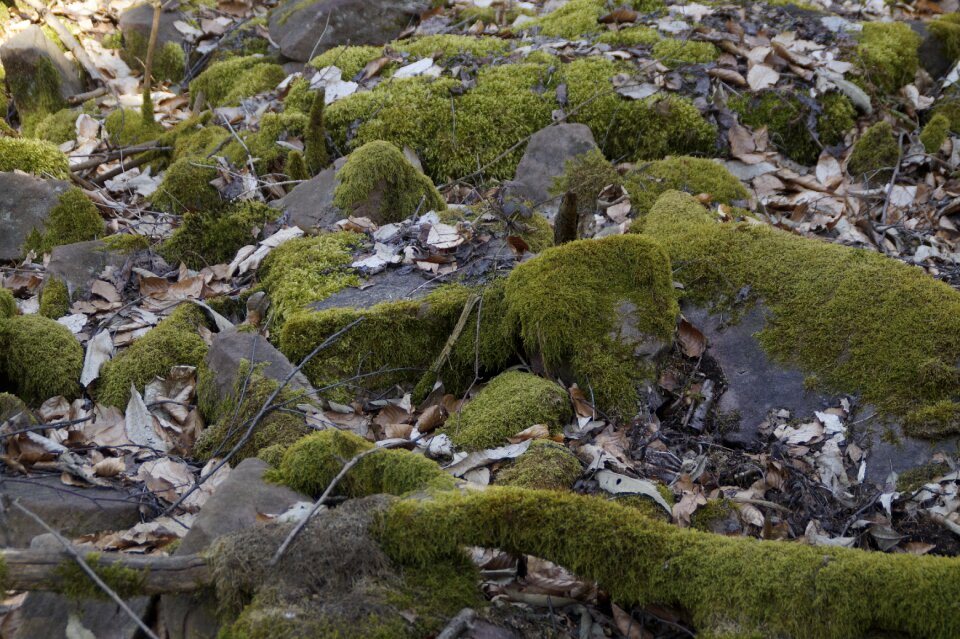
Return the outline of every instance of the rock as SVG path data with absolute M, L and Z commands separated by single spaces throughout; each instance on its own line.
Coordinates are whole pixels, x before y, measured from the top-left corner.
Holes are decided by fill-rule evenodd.
M 199 552 L 207 548 L 216 538 L 256 526 L 258 515 L 276 515 L 285 511 L 297 502 L 313 500 L 286 487 L 264 482 L 263 474 L 269 466 L 261 460 L 250 457 L 239 464 L 206 503 L 174 555 L 180 556 Z M 220 626 L 216 616 L 216 600 L 212 595 L 199 593 L 193 596 L 163 596 L 160 601 L 161 615 L 170 639 L 214 639 Z
M 54 112 L 66 106 L 66 98 L 83 92 L 83 83 L 78 67 L 68 60 L 57 46 L 47 38 L 38 26 L 30 26 L 10 38 L 0 47 L 0 59 L 5 70 L 6 82 L 22 116 L 35 111 Z
M 3 231 L 0 235 L 0 261 L 16 260 L 22 257 L 24 243 L 32 230 L 43 227 L 44 221 L 59 201 L 60 196 L 72 187 L 69 183 L 61 180 L 46 180 L 31 176 L 9 172 L 0 174 L 0 227 Z
M 517 168 L 514 179 L 508 190 L 510 195 L 538 204 L 545 203 L 548 210 L 556 211 L 560 201 L 546 203 L 553 198 L 549 192 L 553 179 L 563 174 L 566 161 L 591 150 L 597 148 L 592 132 L 585 124 L 561 124 L 546 127 L 533 135 L 528 143 L 524 154 Z
M 305 62 L 329 49 L 339 45 L 382 45 L 396 38 L 405 28 L 416 23 L 418 16 L 430 8 L 430 2 L 425 0 L 317 0 L 311 3 L 300 0 L 288 0 L 272 12 L 269 27 L 270 38 L 278 44 L 283 55 L 294 60 Z
M 926 23 L 919 21 L 909 21 L 909 25 L 922 39 L 917 51 L 920 64 L 935 80 L 944 76 L 953 65 L 954 61 L 949 58 L 941 40 L 927 28 Z
M 140 513 L 138 499 L 125 491 L 112 488 L 82 488 L 68 487 L 61 482 L 59 475 L 51 476 L 44 475 L 30 478 L 3 478 L 0 482 L 0 546 L 17 548 L 26 547 L 35 536 L 46 532 L 41 526 L 18 509 L 12 508 L 12 503 L 19 499 L 21 504 L 39 516 L 51 526 L 67 537 L 74 537 L 106 530 L 123 530 L 140 522 Z
M 263 337 L 257 334 L 229 329 L 216 334 L 206 357 L 206 365 L 214 373 L 214 383 L 219 393 L 220 398 L 230 397 L 241 380 L 239 376 L 241 363 L 246 362 L 265 364 L 260 371 L 266 378 L 283 382 L 295 368 L 281 352 Z M 288 384 L 288 388 L 312 392 L 312 386 L 302 373 L 297 373 Z
M 94 280 L 100 277 L 108 266 L 119 270 L 125 263 L 128 257 L 118 252 L 110 250 L 102 240 L 89 241 L 63 245 L 53 248 L 47 270 L 48 278 L 54 278 L 64 281 L 72 299 L 82 299 L 88 297 Z
M 427 278 L 422 271 L 408 267 L 397 269 L 390 269 L 369 278 L 364 282 L 362 289 L 353 287 L 345 288 L 310 306 L 313 310 L 323 310 L 335 308 L 345 308 L 366 309 L 381 303 L 423 298 L 437 287 L 437 282 Z
M 182 80 L 184 68 L 184 56 L 182 47 L 185 41 L 183 34 L 173 26 L 175 22 L 182 19 L 180 12 L 165 11 L 161 11 L 153 73 L 155 78 L 177 81 Z M 123 36 L 124 46 L 121 50 L 121 58 L 133 69 L 142 70 L 147 50 L 153 17 L 153 6 L 149 2 L 126 9 L 119 17 L 119 28 Z
M 333 204 L 334 192 L 340 181 L 336 177 L 336 169 L 329 168 L 322 171 L 311 179 L 298 185 L 283 198 L 272 204 L 283 211 L 283 218 L 286 223 L 297 226 L 307 232 L 319 229 L 330 230 L 336 222 L 344 217 L 344 212 Z

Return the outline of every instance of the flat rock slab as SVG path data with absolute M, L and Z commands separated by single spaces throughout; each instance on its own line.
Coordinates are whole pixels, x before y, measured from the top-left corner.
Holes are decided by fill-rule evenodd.
M 513 182 L 509 185 L 508 192 L 511 196 L 526 200 L 554 213 L 558 207 L 560 202 L 552 202 L 553 196 L 548 192 L 555 178 L 563 174 L 568 160 L 597 148 L 592 132 L 585 124 L 560 124 L 546 127 L 535 133 L 529 141 L 523 156 L 517 167 Z
M 50 41 L 38 26 L 32 25 L 7 40 L 0 48 L 0 61 L 5 69 L 7 86 L 28 86 L 37 78 L 43 78 L 47 75 L 39 71 L 45 60 L 50 62 L 59 75 L 59 92 L 64 99 L 83 92 L 83 83 L 78 67 L 66 58 L 63 53 L 54 43 Z M 18 91 L 14 89 L 15 99 Z
M 367 279 L 361 287 L 349 287 L 341 290 L 318 302 L 311 303 L 309 307 L 314 310 L 325 310 L 335 308 L 349 308 L 364 309 L 383 303 L 423 298 L 439 285 L 412 266 L 398 269 L 390 269 Z
M 206 357 L 206 363 L 214 375 L 214 382 L 221 397 L 232 396 L 238 383 L 241 364 L 245 361 L 263 365 L 260 371 L 266 378 L 281 382 L 287 379 L 295 368 L 284 355 L 266 339 L 258 334 L 238 331 L 234 329 L 228 329 L 216 334 Z M 295 390 L 312 391 L 312 387 L 305 376 L 299 372 L 288 382 L 288 387 Z
M 0 175 L 0 251 L 0 261 L 17 260 L 23 256 L 23 245 L 30 233 L 37 228 L 43 228 L 45 221 L 53 208 L 58 204 L 60 196 L 72 186 L 68 182 L 60 180 L 47 180 L 28 175 L 3 171 Z
M 322 171 L 308 181 L 299 184 L 283 198 L 271 205 L 283 211 L 283 221 L 296 226 L 308 233 L 317 229 L 331 230 L 336 222 L 345 217 L 344 212 L 333 204 L 335 190 L 339 184 L 336 168 L 329 168 Z
M 87 241 L 53 247 L 47 270 L 48 277 L 59 279 L 66 284 L 72 299 L 85 298 L 89 295 L 92 284 L 108 266 L 118 269 L 126 263 L 127 256 L 109 249 L 102 240 Z

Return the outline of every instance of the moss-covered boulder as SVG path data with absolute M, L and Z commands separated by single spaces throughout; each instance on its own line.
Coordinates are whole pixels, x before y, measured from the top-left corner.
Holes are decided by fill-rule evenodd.
M 8 384 L 15 389 L 17 395 L 30 404 L 38 404 L 51 397 L 62 395 L 72 400 L 80 393 L 79 379 L 83 363 L 83 349 L 68 328 L 52 320 L 38 315 L 23 315 L 0 321 L 0 371 Z
M 37 122 L 34 131 L 35 137 L 59 145 L 74 140 L 76 136 L 76 122 L 79 116 L 79 112 L 68 108 L 64 108 L 43 118 Z
M 151 204 L 164 211 L 180 214 L 187 212 L 210 211 L 223 207 L 225 203 L 219 191 L 210 183 L 219 176 L 213 160 L 184 157 L 173 162 L 165 172 L 158 188 L 150 197 Z
M 506 443 L 506 439 L 533 425 L 543 424 L 556 434 L 571 417 L 570 403 L 566 391 L 556 383 L 532 374 L 516 371 L 510 371 L 501 374 L 489 382 L 477 396 L 467 403 L 460 413 L 449 417 L 444 430 L 457 445 L 471 451 L 499 446 Z
M 899 158 L 900 148 L 892 127 L 889 122 L 881 121 L 867 129 L 857 141 L 854 146 L 847 165 L 848 172 L 857 179 L 861 179 L 875 185 L 888 183 L 893 173 L 894 168 Z
M 54 144 L 43 140 L 24 138 L 17 138 L 0 136 L 0 172 L 5 172 L 17 170 L 43 177 L 62 179 L 68 178 L 69 173 L 69 167 L 66 155 L 59 150 Z
M 202 92 L 207 102 L 214 106 L 230 106 L 238 104 L 243 99 L 275 88 L 286 76 L 282 67 L 270 59 L 261 55 L 252 55 L 228 59 L 211 65 L 191 82 L 189 86 L 191 95 L 195 96 Z
M 198 211 L 185 213 L 181 224 L 170 238 L 159 247 L 158 252 L 171 264 L 185 263 L 191 268 L 199 270 L 207 266 L 231 261 L 241 247 L 256 243 L 266 224 L 275 220 L 281 212 L 257 201 L 243 201 L 221 210 Z
M 56 246 L 91 240 L 104 233 L 105 223 L 93 202 L 79 188 L 71 188 L 60 195 L 56 206 L 52 208 L 43 221 L 41 229 L 35 228 L 26 239 L 25 248 L 40 253 L 48 253 Z
M 154 80 L 178 82 L 183 79 L 186 62 L 186 58 L 183 47 L 184 37 L 173 24 L 184 17 L 178 12 L 161 11 L 152 74 Z M 146 59 L 149 40 L 153 19 L 153 5 L 147 2 L 126 9 L 120 15 L 118 26 L 122 34 L 121 57 L 131 69 L 142 71 Z
M 853 54 L 867 85 L 878 94 L 894 94 L 903 86 L 913 81 L 918 65 L 918 56 L 917 51 L 922 39 L 906 23 L 900 22 L 864 22 L 858 45 Z
M 111 112 L 104 121 L 104 128 L 114 145 L 126 147 L 141 144 L 158 138 L 163 132 L 162 126 L 155 122 L 145 122 L 139 110 L 121 108 Z
M 51 277 L 44 284 L 40 297 L 40 314 L 45 317 L 56 320 L 67 314 L 70 304 L 70 296 L 65 282 L 59 278 Z
M 569 490 L 582 472 L 581 463 L 574 454 L 562 444 L 547 440 L 537 440 L 532 442 L 529 449 L 509 465 L 498 472 L 495 479 L 496 484 L 534 489 L 553 490 Z
M 710 196 L 711 201 L 728 204 L 749 198 L 749 193 L 739 180 L 734 176 L 720 163 L 709 159 L 681 156 L 640 165 L 623 179 L 635 212 L 642 215 L 649 211 L 660 195 L 669 190 L 680 190 L 694 195 L 703 194 Z

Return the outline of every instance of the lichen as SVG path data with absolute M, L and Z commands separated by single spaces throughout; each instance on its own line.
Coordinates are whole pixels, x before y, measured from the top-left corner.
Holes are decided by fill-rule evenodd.
M 17 305 L 14 297 L 11 291 L 8 289 L 0 287 L 0 319 L 5 319 L 13 317 L 18 313 Z
M 905 22 L 869 22 L 863 24 L 859 43 L 854 54 L 856 60 L 859 64 L 861 72 L 869 84 L 878 94 L 894 94 L 903 86 L 913 81 L 918 65 L 918 48 L 922 39 Z
M 940 42 L 946 56 L 951 61 L 956 61 L 960 56 L 960 13 L 955 12 L 944 15 L 938 17 L 926 24 L 929 31 L 935 35 Z
M 43 223 L 43 230 L 33 229 L 26 239 L 24 246 L 26 250 L 35 250 L 39 253 L 48 253 L 53 248 L 61 245 L 91 240 L 103 233 L 105 224 L 97 208 L 87 196 L 78 188 L 71 188 L 60 195 L 57 205 L 50 211 Z
M 848 172 L 856 179 L 863 179 L 872 184 L 885 184 L 892 175 L 900 153 L 897 138 L 890 123 L 886 121 L 881 121 L 868 128 L 857 141 L 854 146 L 847 165 Z
M 78 117 L 78 112 L 71 109 L 62 109 L 46 116 L 36 124 L 33 135 L 39 139 L 45 140 L 57 145 L 74 140 L 76 136 L 76 121 Z
M 532 489 L 555 490 L 569 490 L 583 470 L 577 457 L 561 444 L 546 440 L 537 440 L 531 443 L 530 448 L 512 463 L 497 473 L 495 480 L 496 485 L 513 486 Z
M 213 160 L 198 160 L 185 157 L 172 163 L 165 172 L 157 190 L 149 199 L 152 205 L 161 210 L 174 213 L 181 213 L 195 211 L 209 211 L 221 208 L 224 204 L 219 191 L 209 183 L 219 176 Z
M 197 331 L 200 326 L 206 326 L 205 315 L 200 308 L 192 304 L 185 304 L 178 307 L 172 314 L 143 336 L 138 339 L 127 349 L 102 367 L 95 395 L 99 403 L 124 409 L 128 402 L 132 385 L 142 392 L 143 386 L 158 376 L 165 377 L 171 367 L 178 365 L 199 366 L 207 351 L 207 345 Z
M 241 100 L 275 88 L 287 76 L 282 67 L 264 56 L 254 55 L 228 59 L 211 65 L 189 84 L 191 97 L 203 92 L 206 101 L 213 106 L 231 106 L 239 104 Z
M 181 46 L 175 42 L 166 42 L 158 45 L 155 52 L 151 73 L 152 77 L 156 80 L 178 82 L 183 79 L 186 65 L 186 57 Z M 120 57 L 133 70 L 142 71 L 146 60 L 149 41 L 149 35 L 130 29 L 123 34 L 123 46 L 120 51 Z
M 137 145 L 154 140 L 160 136 L 163 131 L 162 125 L 154 121 L 146 123 L 138 110 L 121 108 L 111 112 L 104 121 L 104 127 L 111 140 L 115 145 L 123 147 Z
M 66 155 L 59 150 L 56 145 L 46 141 L 26 138 L 16 138 L 0 136 L 0 172 L 19 170 L 39 176 L 63 179 L 69 177 L 69 165 Z
M 66 315 L 68 312 L 70 304 L 70 297 L 65 281 L 55 277 L 50 277 L 43 287 L 40 297 L 40 314 L 45 317 L 56 320 Z
M 930 154 L 936 154 L 947 138 L 951 127 L 950 120 L 944 114 L 937 114 L 932 117 L 922 130 L 920 136 L 920 141 L 924 147 L 925 151 Z
M 143 595 L 147 575 L 145 571 L 140 571 L 124 566 L 120 562 L 112 563 L 101 562 L 102 554 L 96 551 L 85 554 L 84 561 L 111 590 L 122 598 L 127 599 Z M 73 559 L 66 559 L 55 568 L 56 584 L 58 591 L 72 601 L 97 600 L 107 600 L 108 596 Z
M 715 61 L 719 55 L 719 51 L 712 43 L 695 41 L 683 39 L 661 39 L 654 44 L 652 51 L 655 57 L 667 67 L 674 68 L 688 64 L 703 64 Z
M 185 213 L 182 222 L 172 236 L 160 245 L 158 252 L 171 264 L 185 263 L 189 267 L 198 270 L 211 265 L 230 262 L 240 248 L 246 245 L 256 244 L 258 236 L 266 224 L 276 219 L 281 214 L 279 210 L 257 201 L 241 201 L 222 210 L 213 210 Z
M 680 190 L 695 195 L 703 193 L 711 196 L 712 201 L 730 204 L 735 201 L 749 199 L 749 194 L 739 180 L 734 176 L 720 163 L 712 160 L 682 156 L 640 165 L 623 179 L 634 209 L 640 216 L 648 212 L 661 194 L 669 190 Z
M 83 349 L 69 329 L 53 320 L 37 315 L 23 315 L 0 321 L 0 344 L 2 375 L 16 390 L 16 394 L 32 405 L 58 395 L 73 399 L 79 394 L 80 388 L 78 383 L 83 363 Z

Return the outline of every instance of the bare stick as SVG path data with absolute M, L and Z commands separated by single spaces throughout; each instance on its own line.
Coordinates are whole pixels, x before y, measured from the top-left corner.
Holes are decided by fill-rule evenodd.
M 95 157 L 80 163 L 70 166 L 72 171 L 77 172 L 91 168 L 97 167 L 107 161 L 123 156 L 129 156 L 156 150 L 161 150 L 159 141 L 155 140 L 150 142 L 138 145 L 95 154 Z
M 154 120 L 153 108 L 151 95 L 152 87 L 152 70 L 159 29 L 161 9 L 160 0 L 154 0 L 154 8 L 150 35 L 148 43 L 147 55 L 144 67 L 142 116 L 145 124 L 152 124 Z

